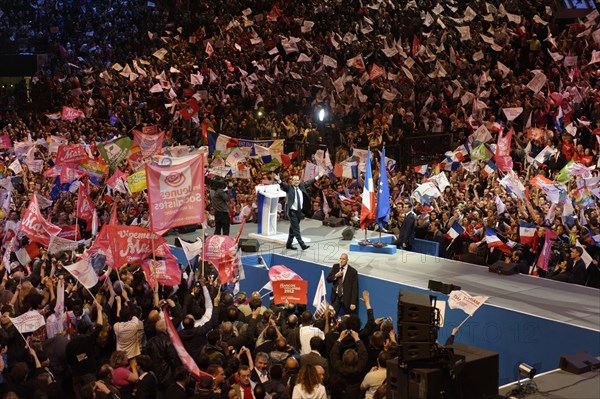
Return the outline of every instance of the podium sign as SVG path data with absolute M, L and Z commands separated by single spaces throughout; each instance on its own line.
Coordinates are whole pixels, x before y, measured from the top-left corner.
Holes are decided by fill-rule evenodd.
M 257 233 L 266 236 L 272 236 L 277 235 L 277 210 L 279 199 L 286 196 L 285 192 L 281 191 L 278 184 L 272 185 L 260 185 L 255 188 L 258 195 L 258 226 Z

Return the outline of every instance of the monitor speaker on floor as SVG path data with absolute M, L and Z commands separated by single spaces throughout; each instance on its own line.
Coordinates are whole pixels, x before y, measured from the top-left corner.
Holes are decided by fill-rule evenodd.
M 574 355 L 566 355 L 560 357 L 559 366 L 561 369 L 571 373 L 577 374 L 581 374 L 589 371 L 593 368 L 597 368 L 600 367 L 600 360 L 592 356 L 586 352 L 581 352 Z
M 354 230 L 352 227 L 348 227 L 343 230 L 342 235 L 343 240 L 352 240 L 354 237 Z
M 240 239 L 239 246 L 241 248 L 242 252 L 252 252 L 254 253 L 259 251 L 260 245 L 257 239 Z

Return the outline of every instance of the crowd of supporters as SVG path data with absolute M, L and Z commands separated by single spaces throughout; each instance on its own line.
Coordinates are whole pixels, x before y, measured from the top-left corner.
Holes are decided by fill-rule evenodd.
M 394 327 L 388 319 L 375 318 L 367 292 L 362 294 L 369 319 L 361 321 L 356 315 L 316 320 L 303 306 L 264 307 L 258 294 L 234 296 L 211 274 L 193 276 L 180 286 L 153 292 L 137 264 L 118 271 L 102 270 L 99 284 L 88 292 L 65 270 L 83 250 L 50 254 L 43 245 L 29 259 L 30 240 L 19 232 L 19 224 L 35 192 L 44 218 L 59 227 L 78 226 L 84 240 L 93 239 L 89 226 L 77 219 L 77 185 L 46 174 L 54 165 L 58 145 L 83 144 L 92 159 L 102 161 L 96 145 L 150 126 L 166 132 L 163 148 L 207 146 L 206 129 L 239 139 L 285 139 L 285 152 L 297 154 L 291 165 L 277 170 L 284 178 L 303 173 L 317 150 L 328 150 L 333 164 L 357 163 L 359 173 L 349 176 L 333 172 L 311 187 L 313 219 L 340 218 L 353 227 L 360 224 L 363 160 L 353 149 L 385 150 L 396 165 L 388 171 L 392 214 L 385 231 L 397 234 L 399 247 L 411 249 L 416 238 L 439 242 L 440 255 L 476 264 L 515 263 L 520 272 L 577 284 L 599 287 L 600 234 L 598 176 L 600 119 L 598 14 L 571 21 L 555 19 L 558 10 L 533 0 L 453 2 L 377 0 L 205 1 L 78 0 L 18 2 L 0 0 L 0 53 L 44 53 L 48 58 L 33 77 L 1 87 L 0 97 L 2 254 L 0 294 L 0 393 L 7 398 L 195 397 L 200 398 L 325 398 L 383 397 L 386 361 L 396 353 Z M 89 188 L 102 226 L 107 223 L 116 208 L 118 224 L 148 226 L 149 211 L 145 193 L 105 188 L 110 175 L 89 174 L 81 179 Z M 256 184 L 273 182 L 272 173 L 259 159 L 246 159 L 250 178 L 237 178 L 230 205 L 231 222 L 256 221 Z M 513 131 L 509 152 L 514 172 L 523 185 L 524 194 L 498 182 L 506 176 L 473 151 L 483 141 L 493 151 L 499 132 Z M 187 352 L 207 375 L 194 382 L 176 352 L 166 326 L 164 308 L 169 313 Z M 46 326 L 23 337 L 10 320 L 34 309 L 47 319 Z M 419 201 L 412 195 L 419 186 L 442 173 L 448 182 L 437 197 Z M 84 116 L 68 122 L 54 115 L 65 106 L 80 110 Z M 110 171 L 136 172 L 142 163 L 129 157 Z M 537 175 L 565 186 L 545 190 L 530 180 Z M 209 156 L 208 175 L 222 169 L 223 158 Z M 441 143 L 447 146 L 436 160 L 421 156 Z M 64 317 L 54 313 L 58 297 L 64 295 Z M 531 224 L 536 233 L 524 240 L 523 223 Z M 494 248 L 485 233 L 491 230 L 502 243 Z M 377 181 L 380 159 L 374 155 L 372 170 Z M 511 121 L 504 109 L 523 108 Z M 450 234 L 455 221 L 465 230 L 457 236 Z M 491 133 L 491 140 L 477 133 L 482 125 Z M 545 252 L 547 234 L 558 236 Z M 215 222 L 208 204 L 208 224 Z M 15 235 L 16 245 L 6 252 Z

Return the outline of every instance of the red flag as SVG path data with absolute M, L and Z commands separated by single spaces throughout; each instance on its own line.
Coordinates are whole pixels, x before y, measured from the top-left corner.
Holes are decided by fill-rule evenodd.
M 198 113 L 201 108 L 194 98 L 192 98 L 180 111 L 181 115 L 184 120 L 188 120 L 192 118 L 194 115 Z
M 154 275 L 156 272 L 156 280 L 160 285 L 171 286 L 178 286 L 181 282 L 181 272 L 176 258 L 169 252 L 170 256 L 165 259 L 155 260 L 151 259 L 147 259 L 142 262 L 142 268 L 146 276 L 146 278 L 151 289 L 154 289 Z
M 167 166 L 146 163 L 146 175 L 148 198 L 152 229 L 160 234 L 173 227 L 197 224 L 201 224 L 204 220 L 205 205 L 204 200 L 204 158 L 201 154 L 192 157 L 188 157 L 185 161 Z
M 277 21 L 278 18 L 282 16 L 282 12 L 280 11 L 276 5 L 274 5 L 268 15 L 267 18 L 269 21 Z
M 167 329 L 168 334 L 179 357 L 182 363 L 195 379 L 199 379 L 203 376 L 207 376 L 212 378 L 213 376 L 202 371 L 199 368 L 193 359 L 186 350 L 179 336 L 177 331 L 174 326 L 169 315 L 166 305 L 163 309 L 165 316 L 165 322 Z
M 419 50 L 420 44 L 420 42 L 417 36 L 415 35 L 413 35 L 412 52 L 412 56 L 415 57 Z
M 370 80 L 372 81 L 381 76 L 385 74 L 385 70 L 381 67 L 376 64 L 373 64 L 369 76 Z
M 118 269 L 127 264 L 139 264 L 148 257 L 152 255 L 153 249 L 161 245 L 166 242 L 161 236 L 151 231 L 141 227 L 135 226 L 118 226 L 108 225 L 104 227 L 110 239 L 110 249 L 112 253 L 114 261 L 114 267 Z
M 84 113 L 74 108 L 69 107 L 67 106 L 63 106 L 61 116 L 61 120 L 72 121 L 77 119 L 80 117 L 84 117 Z
M 238 233 L 234 239 L 228 236 L 217 235 L 213 235 L 207 238 L 205 245 L 205 259 L 213 263 L 218 270 L 220 279 L 223 283 L 227 283 L 233 281 L 235 277 L 239 277 L 241 261 L 238 249 L 238 242 L 245 223 L 245 218 Z
M 49 222 L 41 215 L 36 195 L 34 192 L 28 208 L 24 215 L 19 228 L 19 231 L 26 235 L 30 240 L 41 244 L 47 247 L 49 244 L 50 235 L 59 235 L 61 228 Z
M 79 186 L 78 194 L 77 207 L 77 218 L 87 221 L 88 232 L 91 228 L 91 222 L 93 218 L 93 213 L 95 209 L 94 203 L 89 195 L 89 186 L 87 182 L 85 185 L 85 188 L 83 184 Z
M 78 179 L 86 175 L 86 172 L 84 172 L 66 165 L 59 165 L 53 168 L 59 168 L 60 184 L 66 184 Z
M 551 248 L 554 241 L 558 235 L 551 229 L 547 227 L 545 229 L 545 238 L 543 247 L 541 252 L 536 262 L 536 266 L 541 269 L 547 271 L 549 262 L 551 256 L 552 250 Z
M 80 144 L 74 144 L 72 145 L 62 145 L 58 147 L 57 158 L 56 156 L 55 164 L 76 163 L 77 164 L 83 161 L 88 161 L 88 155 L 85 150 L 84 146 Z

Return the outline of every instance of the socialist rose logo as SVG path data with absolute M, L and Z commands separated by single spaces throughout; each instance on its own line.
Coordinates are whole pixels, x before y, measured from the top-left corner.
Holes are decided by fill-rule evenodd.
M 165 184 L 172 187 L 178 187 L 185 183 L 186 179 L 185 175 L 183 173 L 177 172 L 171 172 L 164 180 Z

